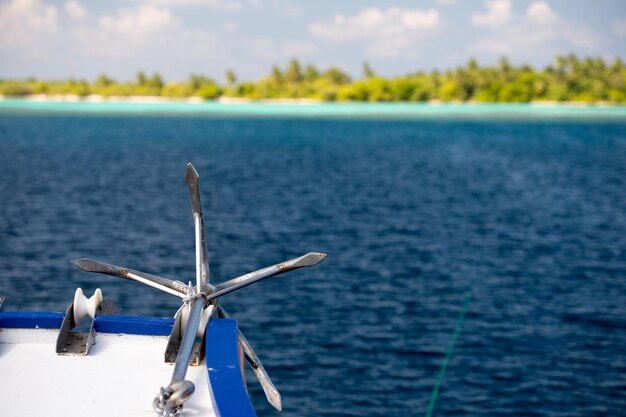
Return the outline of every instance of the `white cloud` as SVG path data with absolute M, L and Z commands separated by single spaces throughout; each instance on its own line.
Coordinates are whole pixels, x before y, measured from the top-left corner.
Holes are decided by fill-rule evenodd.
M 319 49 L 312 41 L 288 40 L 276 42 L 272 38 L 265 37 L 248 40 L 244 40 L 241 46 L 249 50 L 252 55 L 262 58 L 269 59 L 273 61 L 282 60 L 295 57 L 301 58 L 314 53 Z
M 17 48 L 31 45 L 39 39 L 41 35 L 50 35 L 56 32 L 58 28 L 58 10 L 55 6 L 47 5 L 39 0 L 11 0 L 0 4 L 0 39 L 0 46 L 6 47 Z
M 534 22 L 542 24 L 548 24 L 556 22 L 558 20 L 558 16 L 545 1 L 536 1 L 529 6 L 526 13 L 527 17 Z
M 456 0 L 436 0 L 436 4 L 444 6 L 447 6 L 456 4 Z
M 395 7 L 384 10 L 373 8 L 368 8 L 351 17 L 346 17 L 341 14 L 336 15 L 332 21 L 316 22 L 309 25 L 309 32 L 318 37 L 335 41 L 343 41 L 381 37 L 431 29 L 436 28 L 439 23 L 439 14 L 437 10 L 431 9 L 424 11 L 418 9 L 414 10 L 402 9 Z
M 474 26 L 485 27 L 492 27 L 504 25 L 510 21 L 511 17 L 511 7 L 512 5 L 510 0 L 490 0 L 485 3 L 487 10 L 485 13 L 475 13 L 471 15 L 471 21 Z
M 401 55 L 411 46 L 411 39 L 404 37 L 389 37 L 387 38 L 382 38 L 371 45 L 367 50 L 368 53 L 375 57 L 382 58 L 393 58 Z
M 194 7 L 203 7 L 222 11 L 235 12 L 241 11 L 245 9 L 271 9 L 277 11 L 283 15 L 293 17 L 299 17 L 304 15 L 304 7 L 296 1 L 290 0 L 195 0 L 125 0 L 128 2 L 139 3 L 171 8 Z
M 275 47 L 274 43 L 272 39 L 267 37 L 256 37 L 249 42 L 245 42 L 247 47 L 252 53 L 254 55 L 260 57 L 268 57 L 277 58 L 277 51 Z
M 547 58 L 563 52 L 564 46 L 570 49 L 574 47 L 592 50 L 599 42 L 598 38 L 591 32 L 576 22 L 564 20 L 544 1 L 536 1 L 530 4 L 525 13 L 513 14 L 510 9 L 510 0 L 497 0 L 500 4 L 496 6 L 492 0 L 484 3 L 490 11 L 477 20 L 477 14 L 472 15 L 472 23 L 479 26 L 483 25 L 488 32 L 486 36 L 480 37 L 467 47 L 468 52 L 473 55 L 482 53 L 490 55 L 509 55 L 524 59 L 535 58 L 541 54 Z M 497 9 L 499 13 L 492 13 Z M 503 24 L 505 17 L 507 24 Z
M 73 18 L 78 19 L 85 17 L 87 13 L 86 10 L 78 1 L 74 0 L 70 0 L 65 3 L 65 9 L 68 14 Z
M 317 47 L 314 42 L 310 41 L 286 40 L 288 41 L 282 41 L 281 44 L 280 49 L 283 57 L 300 57 L 308 55 L 317 52 Z
M 237 22 L 233 21 L 226 21 L 223 25 L 223 29 L 227 32 L 235 32 L 239 31 L 239 25 Z
M 305 15 L 305 11 L 303 7 L 301 6 L 290 4 L 288 4 L 284 6 L 286 7 L 281 8 L 281 12 L 286 16 L 293 17 L 300 17 Z
M 258 9 L 268 9 L 272 10 L 277 11 L 281 14 L 290 17 L 298 17 L 303 16 L 305 12 L 304 7 L 301 2 L 290 0 L 248 0 L 248 3 L 251 8 Z
M 597 47 L 600 43 L 600 39 L 591 31 L 581 25 L 573 24 L 567 24 L 557 28 L 562 32 L 555 35 L 555 37 L 559 37 L 568 41 L 572 45 L 579 48 L 587 49 L 596 53 L 597 51 Z
M 554 27 L 539 25 L 533 25 L 526 22 L 513 25 L 494 32 L 490 36 L 482 37 L 469 46 L 469 52 L 473 54 L 483 52 L 493 55 L 524 56 L 529 56 L 546 52 L 551 48 L 553 41 L 566 38 L 566 33 Z M 549 51 L 550 56 L 558 51 Z
M 236 0 L 129 0 L 131 1 L 155 6 L 168 7 L 182 7 L 197 6 L 210 8 L 227 11 L 240 11 L 243 7 L 242 1 Z
M 96 25 L 83 25 L 72 33 L 68 33 L 71 43 L 77 50 L 77 55 L 86 60 L 98 62 L 98 72 L 103 71 L 116 77 L 127 77 L 139 69 L 149 72 L 157 70 L 165 74 L 166 78 L 177 77 L 185 77 L 187 72 L 198 72 L 205 73 L 214 65 L 220 65 L 229 52 L 228 39 L 220 39 L 218 35 L 205 30 L 183 29 L 177 20 L 168 18 L 166 14 L 143 14 L 141 18 L 135 13 L 128 14 L 120 11 L 113 16 L 123 18 L 106 29 Z M 155 21 L 153 26 L 146 26 L 141 19 L 157 15 L 158 25 Z M 134 30 L 128 28 L 131 22 L 142 27 Z
M 192 29 L 184 26 L 170 8 L 144 3 L 127 3 L 125 8 L 111 8 L 106 12 L 100 14 L 87 8 L 84 14 L 72 4 L 73 0 L 63 0 L 59 6 L 54 6 L 51 0 L 0 0 L 0 58 L 0 71 L 3 76 L 22 77 L 31 75 L 55 78 L 73 76 L 94 77 L 99 73 L 104 72 L 118 79 L 128 79 L 138 70 L 162 72 L 166 78 L 183 78 L 192 71 L 214 75 L 229 66 L 247 69 L 251 67 L 250 48 L 242 43 L 241 38 L 219 33 L 221 28 L 216 28 L 217 34 L 207 29 Z M 305 45 L 292 44 L 278 44 L 278 50 L 293 53 L 297 50 L 311 50 Z M 237 26 L 224 19 L 224 26 L 236 31 Z M 265 58 L 264 67 L 269 66 L 269 58 Z M 261 73 L 261 67 L 254 70 Z M 86 8 L 87 4 L 77 4 Z
M 626 18 L 621 18 L 623 19 L 617 19 L 613 21 L 611 27 L 612 31 L 616 36 L 625 37 L 626 37 Z
M 353 16 L 335 15 L 332 20 L 322 21 L 311 23 L 308 28 L 309 32 L 319 38 L 337 42 L 365 40 L 372 42 L 367 51 L 373 55 L 390 57 L 398 55 L 415 40 L 428 34 L 440 25 L 439 12 L 435 9 L 422 10 L 418 9 L 403 9 L 396 7 L 386 9 L 370 8 L 364 9 Z
M 106 15 L 101 17 L 98 22 L 101 29 L 108 33 L 116 35 L 122 35 L 135 42 L 140 42 L 149 36 L 169 26 L 178 24 L 176 20 L 169 9 L 147 4 L 143 4 L 134 9 L 122 9 L 118 11 L 116 15 Z
M 468 47 L 469 52 L 473 55 L 477 53 L 487 53 L 491 55 L 502 56 L 509 55 L 512 51 L 512 46 L 510 41 L 496 38 L 480 38 Z

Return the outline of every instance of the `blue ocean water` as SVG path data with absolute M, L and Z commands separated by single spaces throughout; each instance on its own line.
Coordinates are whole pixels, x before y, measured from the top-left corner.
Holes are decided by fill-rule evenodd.
M 184 177 L 185 163 L 193 162 L 200 174 L 213 278 L 216 282 L 311 251 L 327 252 L 330 256 L 317 267 L 274 278 L 224 297 L 221 304 L 230 311 L 254 346 L 283 396 L 284 416 L 412 416 L 425 414 L 433 385 L 466 295 L 473 296 L 434 410 L 434 416 L 626 416 L 626 122 L 525 120 L 506 122 L 443 120 L 337 120 L 315 119 L 137 115 L 41 114 L 0 114 L 0 292 L 7 310 L 65 310 L 78 285 L 90 293 L 97 287 L 116 301 L 122 314 L 173 316 L 179 301 L 134 283 L 80 272 L 68 260 L 85 256 L 186 281 L 194 279 L 194 246 L 192 217 Z M 280 415 L 266 404 L 262 391 L 250 373 L 248 386 L 260 416 Z

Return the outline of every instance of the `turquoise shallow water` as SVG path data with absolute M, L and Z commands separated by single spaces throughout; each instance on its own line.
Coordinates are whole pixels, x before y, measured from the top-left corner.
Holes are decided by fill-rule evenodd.
M 509 104 L 440 104 L 435 105 L 422 103 L 330 103 L 308 104 L 248 103 L 226 104 L 211 101 L 199 103 L 181 102 L 144 103 L 136 102 L 90 102 L 86 101 L 72 102 L 39 101 L 20 99 L 0 99 L 0 112 L 6 113 L 37 112 L 96 114 L 181 114 L 217 116 L 300 117 L 420 119 L 444 118 L 491 119 L 574 119 L 626 120 L 626 106 L 596 106 Z

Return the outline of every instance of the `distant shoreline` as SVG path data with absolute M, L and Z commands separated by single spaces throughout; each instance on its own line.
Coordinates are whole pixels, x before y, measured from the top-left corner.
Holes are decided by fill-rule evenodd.
M 227 70 L 223 84 L 205 75 L 193 73 L 186 80 L 166 81 L 159 73 L 147 74 L 140 70 L 133 80 L 118 81 L 102 73 L 94 80 L 74 78 L 51 80 L 33 78 L 23 79 L 0 79 L 0 94 L 9 97 L 29 97 L 43 100 L 78 101 L 110 101 L 151 103 L 177 101 L 200 103 L 204 100 L 215 100 L 223 104 L 266 103 L 281 105 L 331 103 L 407 103 L 452 105 L 457 104 L 526 103 L 552 105 L 556 101 L 567 106 L 591 106 L 626 105 L 626 64 L 618 57 L 609 62 L 597 57 L 578 57 L 571 53 L 567 56 L 557 55 L 553 64 L 537 70 L 528 65 L 513 65 L 503 56 L 496 65 L 481 66 L 475 59 L 470 59 L 465 66 L 442 70 L 420 71 L 389 77 L 376 74 L 367 63 L 363 64 L 362 77 L 354 78 L 337 66 L 321 69 L 312 64 L 302 65 L 298 59 L 292 59 L 285 69 L 273 65 L 269 73 L 255 81 L 240 80 L 232 70 Z
M 413 101 L 406 102 L 398 101 L 373 102 L 369 101 L 342 101 L 327 102 L 319 99 L 297 98 L 252 99 L 237 97 L 222 96 L 214 100 L 206 100 L 200 97 L 174 98 L 159 96 L 105 96 L 93 94 L 86 96 L 81 96 L 69 94 L 50 95 L 44 94 L 37 94 L 16 97 L 0 95 L 0 101 L 20 101 L 50 103 L 112 103 L 135 104 L 173 104 L 177 103 L 196 104 L 203 104 L 208 103 L 225 105 L 258 104 L 284 105 L 288 106 L 301 105 L 305 106 L 331 104 L 336 105 L 373 104 L 371 105 L 390 104 L 441 106 L 466 106 L 523 105 L 541 107 L 586 108 L 603 108 L 607 107 L 626 108 L 624 104 L 605 101 L 592 102 L 572 101 L 537 100 L 528 102 L 490 102 L 466 101 L 451 101 L 431 100 L 419 102 Z

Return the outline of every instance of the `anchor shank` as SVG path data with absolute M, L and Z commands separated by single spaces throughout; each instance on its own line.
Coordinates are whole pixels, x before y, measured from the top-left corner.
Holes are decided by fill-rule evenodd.
M 197 335 L 201 317 L 205 301 L 202 297 L 197 297 L 192 302 L 191 309 L 178 354 L 175 365 L 170 385 L 184 380 L 188 368 L 192 353 L 193 348 Z
M 198 215 L 194 214 L 195 240 L 195 246 L 196 268 L 196 290 L 198 293 L 203 291 L 203 287 L 205 282 L 203 275 L 203 270 L 202 241 L 202 235 L 201 231 L 202 225 L 202 219 Z

